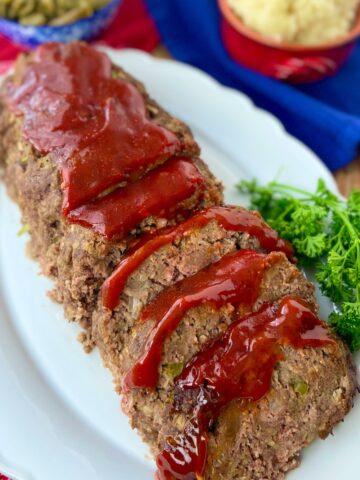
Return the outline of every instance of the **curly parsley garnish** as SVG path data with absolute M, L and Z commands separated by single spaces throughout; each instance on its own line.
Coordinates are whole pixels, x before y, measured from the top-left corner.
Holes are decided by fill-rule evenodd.
M 360 190 L 354 190 L 345 202 L 328 190 L 324 181 L 319 180 L 315 194 L 294 187 L 276 182 L 271 182 L 262 187 L 255 180 L 251 181 L 242 180 L 237 187 L 243 193 L 250 194 L 251 207 L 259 211 L 270 225 L 284 238 L 292 242 L 301 265 L 316 265 L 316 278 L 323 293 L 338 305 L 338 309 L 330 315 L 329 320 L 336 331 L 348 344 L 352 351 L 360 350 Z

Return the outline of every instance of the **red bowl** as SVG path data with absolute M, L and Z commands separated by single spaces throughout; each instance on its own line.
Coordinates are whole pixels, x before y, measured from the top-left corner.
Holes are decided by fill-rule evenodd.
M 354 26 L 348 34 L 328 43 L 315 46 L 302 45 L 283 42 L 278 42 L 260 35 L 249 28 L 239 19 L 229 6 L 227 0 L 218 0 L 222 15 L 221 30 L 224 43 L 231 57 L 238 62 L 247 67 L 268 76 L 294 83 L 307 83 L 317 81 L 336 73 L 349 57 L 360 35 L 360 10 L 359 8 Z

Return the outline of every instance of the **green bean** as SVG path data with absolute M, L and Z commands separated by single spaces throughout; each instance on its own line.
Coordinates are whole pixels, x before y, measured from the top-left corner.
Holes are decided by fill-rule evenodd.
M 82 18 L 89 16 L 88 9 L 85 9 L 81 7 L 79 7 L 71 10 L 67 12 L 60 16 L 53 19 L 49 22 L 49 25 L 56 26 L 60 26 L 74 22 Z
M 7 13 L 8 18 L 13 19 L 19 18 L 18 17 L 18 15 L 19 11 L 26 1 L 27 0 L 12 0 Z
M 56 1 L 54 0 L 37 0 L 37 11 L 44 14 L 49 18 L 52 18 L 53 16 L 56 12 Z
M 7 11 L 10 4 L 12 0 L 0 0 L 0 16 L 3 17 L 7 17 Z
M 28 0 L 19 8 L 18 15 L 17 15 L 20 19 L 25 17 L 33 13 L 35 6 L 35 0 Z
M 77 0 L 57 0 L 57 4 L 58 10 L 64 11 L 68 11 L 78 7 L 79 5 L 79 1 Z
M 33 13 L 25 17 L 19 19 L 19 22 L 23 25 L 39 26 L 45 24 L 47 19 L 46 18 L 44 14 L 40 13 Z
M 0 17 L 6 17 L 7 8 L 5 7 L 7 7 L 5 3 L 0 1 Z
M 79 7 L 83 8 L 87 13 L 88 16 L 92 15 L 94 13 L 94 9 L 92 5 L 92 2 L 88 0 L 78 0 Z
M 109 1 L 111 0 L 91 0 L 90 2 L 95 11 L 96 10 L 100 9 L 104 7 L 111 2 Z

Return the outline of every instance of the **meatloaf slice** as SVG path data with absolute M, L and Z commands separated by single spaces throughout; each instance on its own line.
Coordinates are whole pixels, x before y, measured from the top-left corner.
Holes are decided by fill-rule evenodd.
M 208 447 L 208 458 L 205 479 L 230 480 L 281 480 L 285 478 L 285 474 L 299 465 L 301 457 L 301 450 L 319 437 L 323 440 L 351 409 L 356 388 L 356 378 L 351 355 L 340 340 L 336 349 L 329 348 L 307 348 L 303 350 L 296 350 L 286 347 L 284 351 L 286 360 L 278 363 L 273 374 L 271 391 L 257 403 L 246 406 L 240 402 L 234 402 L 223 412 L 209 436 Z M 160 444 L 167 435 L 166 426 L 160 434 L 158 440 Z
M 351 408 L 357 384 L 350 354 L 339 339 L 336 346 L 295 350 L 289 347 L 283 348 L 285 360 L 276 365 L 270 392 L 259 402 L 249 405 L 236 400 L 225 408 L 209 435 L 208 458 L 205 479 L 242 480 L 278 480 L 284 477 L 285 472 L 298 465 L 301 450 L 319 436 L 323 439 Z M 180 412 L 173 410 L 174 388 L 173 368 L 187 363 L 212 340 L 219 337 L 232 322 L 234 311 L 233 305 L 227 305 L 218 310 L 206 305 L 188 311 L 172 336 L 165 341 L 160 370 L 160 379 L 156 389 L 134 389 L 124 393 L 122 403 L 124 411 L 130 418 L 131 424 L 150 445 L 155 456 L 161 451 L 168 437 L 181 433 L 186 421 L 191 418 L 193 406 Z M 260 294 L 253 308 L 257 310 L 265 303 L 278 301 L 288 294 L 305 299 L 315 312 L 317 307 L 313 292 L 313 287 L 283 254 L 273 253 L 281 258 L 265 274 L 261 284 Z M 106 361 L 113 371 L 117 382 L 134 363 L 143 349 L 147 336 L 154 324 L 151 320 L 135 323 L 133 328 L 128 328 L 127 320 L 118 315 L 122 306 L 111 320 L 113 327 L 112 338 L 107 338 L 107 345 L 117 345 L 119 351 Z M 165 268 L 159 267 L 159 283 L 163 282 Z M 148 286 L 141 285 L 141 276 L 139 276 L 139 290 L 147 290 Z M 299 383 L 307 386 L 306 391 L 296 388 Z M 114 327 L 117 317 L 118 323 L 118 333 Z M 183 263 L 193 263 L 184 257 Z M 151 267 L 157 269 L 158 262 Z
M 154 100 L 149 95 L 143 83 L 120 67 L 113 64 L 112 69 L 112 78 L 116 78 L 130 83 L 135 86 L 142 96 L 146 107 L 148 117 L 154 122 L 160 126 L 174 133 L 178 138 L 180 142 L 180 149 L 178 153 L 181 156 L 198 156 L 201 151 L 189 128 L 184 122 L 171 115 Z M 28 53 L 19 55 L 14 68 L 13 74 L 6 79 L 2 88 L 3 95 L 6 88 L 6 83 L 10 82 L 18 85 L 23 82 L 24 72 L 28 64 L 32 62 L 36 52 L 34 53 Z M 74 43 L 80 46 L 87 44 Z

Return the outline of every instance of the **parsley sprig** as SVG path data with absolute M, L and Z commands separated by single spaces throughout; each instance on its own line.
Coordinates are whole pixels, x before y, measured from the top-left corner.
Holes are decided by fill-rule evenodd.
M 301 265 L 316 265 L 316 278 L 323 293 L 336 303 L 338 309 L 329 316 L 329 321 L 336 331 L 348 344 L 352 351 L 360 350 L 360 190 L 354 190 L 346 202 L 329 191 L 323 180 L 319 180 L 315 193 L 308 192 L 289 185 L 271 182 L 264 186 L 259 185 L 255 180 L 250 181 L 242 180 L 237 187 L 243 193 L 250 194 L 251 207 L 259 211 L 270 225 L 284 238 L 292 242 Z

